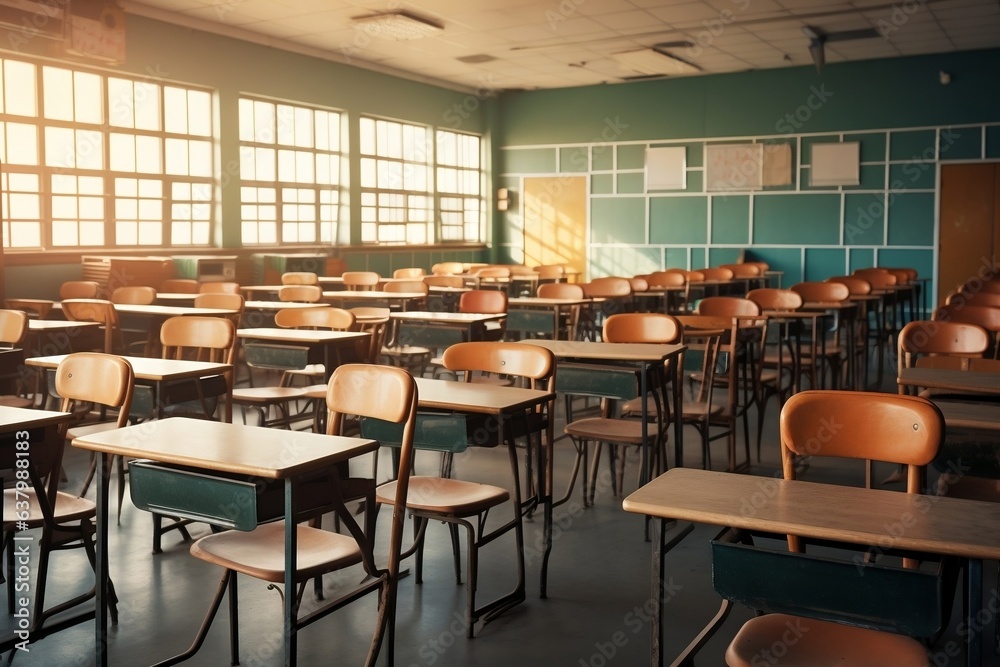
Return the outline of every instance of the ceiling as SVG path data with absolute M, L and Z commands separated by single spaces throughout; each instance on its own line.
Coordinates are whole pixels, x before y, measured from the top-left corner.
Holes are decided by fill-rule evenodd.
M 1000 0 L 856 0 L 849 2 L 803 0 L 485 0 L 123 0 L 126 12 L 460 89 L 487 90 L 554 88 L 628 80 L 643 74 L 620 64 L 612 55 L 672 43 L 661 49 L 697 68 L 694 73 L 709 74 L 812 64 L 805 26 L 828 36 L 824 50 L 827 63 L 1000 47 Z M 441 26 L 441 30 L 420 39 L 396 40 L 373 35 L 351 24 L 354 17 L 399 10 Z M 878 31 L 873 37 L 838 41 L 836 33 L 868 28 Z

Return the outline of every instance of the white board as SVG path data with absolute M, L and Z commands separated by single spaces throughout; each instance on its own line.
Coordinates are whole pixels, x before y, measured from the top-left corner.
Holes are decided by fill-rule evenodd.
M 755 189 L 760 189 L 763 184 L 763 143 L 745 143 L 743 144 L 710 144 L 705 146 L 705 182 L 707 191 L 733 191 Z
M 860 185 L 860 142 L 845 142 L 843 143 L 816 143 L 811 146 L 810 184 L 815 186 Z
M 646 149 L 646 190 L 682 190 L 686 188 L 686 146 L 676 147 L 651 147 Z

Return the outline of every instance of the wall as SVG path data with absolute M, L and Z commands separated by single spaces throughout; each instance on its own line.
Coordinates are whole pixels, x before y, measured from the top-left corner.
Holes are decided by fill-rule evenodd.
M 785 283 L 826 278 L 868 265 L 912 266 L 928 277 L 935 269 L 938 165 L 945 160 L 1000 159 L 1000 96 L 995 73 L 1000 67 L 1000 50 L 828 65 L 822 74 L 811 67 L 508 94 L 501 97 L 499 186 L 518 192 L 524 175 L 586 176 L 590 185 L 589 268 L 592 276 L 643 272 L 670 266 L 697 268 L 733 260 L 742 248 L 785 272 Z M 793 156 L 792 185 L 728 192 L 707 192 L 704 183 L 704 147 L 711 142 L 791 143 Z M 861 145 L 861 182 L 859 186 L 818 188 L 809 186 L 811 145 L 822 141 L 859 141 Z M 687 188 L 683 191 L 647 192 L 643 160 L 646 146 L 684 145 L 687 150 Z M 504 215 L 498 226 L 499 242 L 515 260 L 521 245 L 520 211 Z M 940 85 L 940 71 L 951 73 L 951 85 Z

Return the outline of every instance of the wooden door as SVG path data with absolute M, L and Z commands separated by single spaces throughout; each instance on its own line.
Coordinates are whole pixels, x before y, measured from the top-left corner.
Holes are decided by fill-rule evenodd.
M 943 303 L 946 296 L 958 286 L 988 270 L 995 264 L 1000 243 L 1000 164 L 992 163 L 945 165 L 941 167 L 938 273 L 938 304 Z
M 524 178 L 523 218 L 524 222 L 524 263 L 530 266 L 546 264 L 565 264 L 571 269 L 577 271 L 581 282 L 586 279 L 587 253 L 587 177 L 559 177 Z

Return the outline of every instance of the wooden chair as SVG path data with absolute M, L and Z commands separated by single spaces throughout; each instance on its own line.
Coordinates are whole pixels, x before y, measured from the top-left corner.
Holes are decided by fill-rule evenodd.
M 472 290 L 461 294 L 459 301 L 459 312 L 464 313 L 493 314 L 507 314 L 507 297 L 506 293 L 493 290 Z M 500 341 L 504 336 L 506 328 L 506 318 L 501 320 L 485 323 L 484 341 Z
M 426 273 L 423 268 L 415 267 L 409 267 L 407 268 L 400 268 L 393 271 L 392 277 L 398 279 L 406 279 L 421 280 L 425 277 Z
M 29 317 L 24 311 L 6 309 L 0 311 L 0 384 L 0 405 L 8 407 L 30 408 L 34 406 L 34 396 L 27 391 L 28 377 L 25 373 L 23 364 L 25 356 L 23 347 L 29 332 Z
M 197 280 L 191 279 L 183 279 L 175 278 L 165 280 L 161 282 L 158 288 L 158 292 L 167 293 L 194 294 L 199 293 L 199 284 Z
M 306 309 L 285 309 L 275 312 L 275 325 L 281 328 L 339 331 L 355 331 L 355 315 L 348 310 L 331 307 L 318 307 Z M 322 363 L 311 363 L 300 369 L 289 369 L 283 373 L 279 385 L 283 387 L 292 386 L 296 378 L 320 379 L 325 377 L 327 370 Z M 339 347 L 336 351 L 335 366 L 339 366 L 343 361 Z M 360 359 L 351 358 L 347 361 L 356 361 Z
M 132 354 L 147 355 L 152 351 L 147 343 L 150 336 L 145 321 L 137 322 L 132 320 L 126 314 L 124 318 L 125 322 L 119 325 L 125 351 Z M 148 305 L 155 303 L 157 295 L 155 288 L 148 286 L 126 286 L 117 288 L 112 292 L 110 301 L 115 304 Z
M 346 289 L 352 291 L 371 291 L 376 289 L 382 277 L 377 273 L 370 271 L 350 271 L 342 273 L 343 284 Z
M 1000 308 L 975 305 L 965 305 L 957 304 L 947 304 L 935 310 L 932 317 L 933 321 L 948 321 L 975 324 L 985 329 L 991 337 L 991 352 L 987 354 L 995 359 L 1000 357 Z
M 359 345 L 358 352 L 358 359 L 367 363 L 377 364 L 387 334 L 390 312 L 388 308 L 362 306 L 349 309 L 355 317 L 355 330 L 370 333 L 371 337 L 366 345 Z
M 94 281 L 80 280 L 75 281 L 67 281 L 61 284 L 59 292 L 59 300 L 74 299 L 96 299 L 100 298 L 101 289 L 100 284 Z
M 904 559 L 903 570 L 866 561 L 862 556 L 849 561 L 803 555 L 804 542 L 798 536 L 788 535 L 789 553 L 742 546 L 726 563 L 755 558 L 755 579 L 776 583 L 766 592 L 729 567 L 715 565 L 716 587 L 725 597 L 746 602 L 759 611 L 772 612 L 746 622 L 727 649 L 726 660 L 729 667 L 750 667 L 759 661 L 761 648 L 778 643 L 787 649 L 781 660 L 782 665 L 860 664 L 927 665 L 927 654 L 921 642 L 888 631 L 927 637 L 948 620 L 941 601 L 908 596 L 927 591 L 926 577 L 940 582 L 940 591 L 949 592 L 951 568 L 940 568 L 940 574 L 920 572 L 912 559 Z M 888 394 L 813 390 L 799 393 L 788 400 L 781 413 L 780 428 L 784 479 L 796 479 L 795 456 L 828 456 L 867 460 L 873 458 L 907 465 L 907 492 L 917 494 L 923 491 L 924 469 L 936 456 L 945 430 L 940 412 L 926 399 Z M 780 639 L 788 627 L 801 627 L 805 631 L 793 642 Z M 871 581 L 891 582 L 893 589 L 872 588 Z M 803 584 L 802 578 L 812 572 L 814 585 Z M 843 595 L 845 589 L 857 588 L 857 597 Z M 772 576 L 780 569 L 783 577 Z M 760 569 L 763 563 L 773 570 Z
M 581 365 L 562 365 L 557 376 L 557 389 L 567 396 L 567 422 L 564 431 L 573 441 L 577 453 L 566 496 L 557 502 L 564 503 L 569 497 L 581 466 L 583 470 L 583 506 L 593 505 L 597 482 L 599 463 L 603 444 L 608 443 L 613 495 L 620 496 L 623 491 L 625 455 L 621 450 L 626 446 L 643 447 L 643 422 L 635 417 L 642 414 L 642 402 L 646 403 L 650 469 L 654 475 L 666 469 L 666 429 L 668 424 L 666 394 L 667 366 L 654 367 L 647 378 L 648 396 L 639 396 L 639 381 L 633 368 L 624 367 Z M 653 313 L 620 313 L 608 317 L 604 322 L 603 341 L 610 343 L 678 343 L 681 337 L 681 326 L 673 316 Z M 600 416 L 573 419 L 570 401 L 573 396 L 595 397 L 601 400 Z M 590 441 L 596 444 L 588 480 L 587 462 Z
M 464 287 L 464 280 L 461 276 L 445 274 L 425 276 L 422 280 L 429 287 L 437 287 L 460 288 Z
M 813 340 L 826 344 L 810 346 L 807 353 L 802 353 L 802 368 L 810 371 L 811 388 L 818 388 L 823 384 L 825 377 L 825 369 L 829 368 L 833 387 L 840 388 L 847 368 L 845 364 L 849 353 L 847 344 L 842 338 L 842 328 L 838 323 L 833 336 L 824 341 L 820 336 L 825 336 L 824 332 L 813 332 Z M 849 300 L 850 291 L 847 285 L 837 282 L 827 282 L 809 281 L 793 285 L 790 289 L 802 297 L 803 302 L 815 307 L 825 304 L 839 305 Z
M 202 294 L 209 293 L 222 293 L 241 294 L 239 283 L 228 281 L 201 282 L 198 287 L 198 293 Z
M 322 299 L 322 289 L 317 285 L 283 285 L 278 292 L 278 297 L 280 301 L 288 302 L 309 303 L 319 303 Z
M 113 291 L 110 299 L 113 303 L 120 304 L 145 305 L 153 304 L 156 300 L 157 292 L 155 288 L 147 286 L 126 286 L 117 288 Z
M 553 282 L 540 284 L 537 291 L 537 297 L 542 298 L 583 299 L 584 295 L 583 289 L 580 285 L 572 283 Z M 576 340 L 578 333 L 578 326 L 581 307 L 577 305 L 567 307 L 560 319 L 560 327 L 564 331 L 564 340 Z
M 228 318 L 238 327 L 240 326 L 245 307 L 245 299 L 241 294 L 223 293 L 205 293 L 196 295 L 193 300 L 194 307 L 199 308 L 209 308 L 231 310 L 236 311 L 233 315 Z
M 417 520 L 417 531 L 413 546 L 407 553 L 417 552 L 415 577 L 417 585 L 422 583 L 422 548 L 428 521 L 441 521 L 467 530 L 467 580 L 468 600 L 465 616 L 468 637 L 473 637 L 479 619 L 489 620 L 525 599 L 525 576 L 520 484 L 514 435 L 516 431 L 529 437 L 546 429 L 546 421 L 552 418 L 552 406 L 549 402 L 542 411 L 528 415 L 523 426 L 513 423 L 504 431 L 513 478 L 509 489 L 452 478 L 416 476 L 409 478 L 410 485 L 405 507 Z M 453 345 L 444 352 L 443 363 L 450 372 L 463 373 L 468 382 L 474 372 L 505 374 L 526 379 L 530 388 L 547 388 L 555 368 L 554 356 L 548 350 L 536 346 L 499 342 L 468 342 Z M 479 571 L 479 550 L 510 530 L 514 532 L 517 569 L 517 584 L 511 592 L 481 606 L 476 605 Z M 378 504 L 392 505 L 398 514 L 404 509 L 399 503 L 398 482 L 391 482 L 377 488 L 376 497 Z M 502 525 L 486 532 L 485 517 L 489 511 L 510 502 L 514 517 Z M 456 448 L 464 450 L 465 442 L 456 444 Z M 531 446 L 544 446 L 540 441 Z
M 486 266 L 476 270 L 474 274 L 479 289 L 489 288 L 506 290 L 510 283 L 511 275 L 511 269 L 506 266 Z
M 383 491 L 387 500 L 394 508 L 391 518 L 387 562 L 382 569 L 375 564 L 371 548 L 375 541 L 375 534 L 364 535 L 344 505 L 343 480 L 333 479 L 333 472 L 313 482 L 327 489 L 331 500 L 330 507 L 349 528 L 350 536 L 304 525 L 296 526 L 297 554 L 295 578 L 299 591 L 284 591 L 284 595 L 301 596 L 306 581 L 361 563 L 368 575 L 364 580 L 325 604 L 322 608 L 296 620 L 296 631 L 373 591 L 378 591 L 378 612 L 365 666 L 373 667 L 384 644 L 387 651 L 387 664 L 393 665 L 396 594 L 404 523 L 413 458 L 413 442 L 417 400 L 417 388 L 411 376 L 402 370 L 365 364 L 348 364 L 335 369 L 326 395 L 328 435 L 344 435 L 346 416 L 355 415 L 397 425 L 400 448 L 399 464 L 391 491 Z M 229 592 L 231 663 L 239 665 L 237 574 L 243 574 L 275 585 L 284 582 L 285 568 L 284 556 L 285 526 L 283 520 L 260 525 L 250 531 L 231 530 L 202 537 L 191 548 L 191 556 L 225 569 L 207 615 L 192 644 L 186 651 L 160 664 L 174 664 L 192 657 L 201 647 L 225 594 Z M 310 518 L 317 513 L 314 507 L 302 520 Z
M 318 285 L 319 283 L 317 274 L 313 272 L 284 272 L 281 277 L 281 285 Z
M 581 308 L 579 325 L 581 338 L 596 341 L 599 337 L 605 318 L 611 315 L 627 311 L 632 293 L 631 285 L 627 279 L 622 277 L 603 277 L 581 284 L 585 297 L 597 300 L 594 304 Z
M 406 310 L 421 310 L 425 308 L 429 291 L 429 286 L 421 279 L 403 279 L 391 281 L 385 284 L 383 288 L 385 292 L 394 293 L 416 293 L 424 295 L 419 298 L 407 301 L 406 305 L 401 309 Z
M 94 589 L 50 608 L 45 609 L 46 583 L 50 556 L 53 551 L 82 547 L 93 566 L 95 560 L 94 541 L 96 506 L 91 500 L 58 490 L 62 458 L 67 437 L 66 422 L 53 437 L 33 440 L 29 453 L 29 488 L 7 489 L 4 493 L 3 542 L 7 556 L 6 573 L 8 592 L 8 612 L 13 614 L 15 597 L 14 532 L 25 527 L 42 529 L 37 548 L 32 547 L 33 560 L 37 567 L 34 584 L 30 589 L 35 598 L 28 631 L 32 635 L 38 633 L 47 620 L 96 596 Z M 61 397 L 60 411 L 73 412 L 76 402 L 96 404 L 117 410 L 116 427 L 126 426 L 133 396 L 134 376 L 130 363 L 118 356 L 84 352 L 71 354 L 61 361 L 55 373 L 55 389 Z M 13 478 L 16 471 L 22 470 L 21 458 L 10 445 L 1 449 L 0 467 Z M 112 621 L 117 624 L 117 597 L 109 580 L 108 596 Z M 28 519 L 19 516 L 22 501 L 28 503 Z
M 465 266 L 460 262 L 448 261 L 450 262 L 442 262 L 434 264 L 431 269 L 432 275 L 459 275 L 465 273 Z
M 89 347 L 94 350 L 110 354 L 120 354 L 124 352 L 124 343 L 122 337 L 119 318 L 114 305 L 111 301 L 90 298 L 64 299 L 61 304 L 63 313 L 67 320 L 97 322 L 103 335 L 101 342 L 87 340 L 87 336 L 81 335 L 73 341 L 73 351 L 89 351 L 81 348 Z

